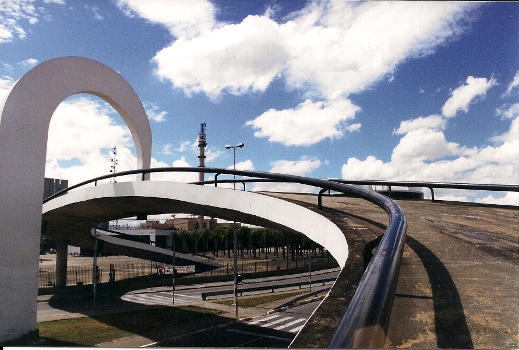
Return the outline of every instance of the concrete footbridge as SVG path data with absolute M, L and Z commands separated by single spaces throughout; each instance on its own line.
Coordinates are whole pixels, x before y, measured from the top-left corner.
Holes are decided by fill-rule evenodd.
M 93 187 L 86 187 L 69 191 L 48 201 L 43 205 L 42 218 L 46 237 L 56 241 L 65 241 L 69 244 L 93 250 L 94 240 L 90 232 L 99 223 L 131 216 L 178 212 L 210 216 L 268 227 L 302 233 L 324 246 L 328 246 L 332 255 L 343 267 L 347 257 L 347 243 L 341 231 L 327 219 L 316 213 L 297 205 L 278 199 L 254 193 L 211 187 L 207 187 L 164 181 L 137 181 L 105 184 Z M 157 247 L 112 236 L 109 232 L 97 229 L 99 239 L 103 240 L 103 250 L 113 254 L 119 254 L 165 262 L 171 262 L 171 250 Z M 217 263 L 198 257 L 180 253 L 175 255 L 179 264 L 197 264 L 197 271 L 217 267 Z M 296 221 L 292 218 L 303 218 Z
M 175 212 L 212 216 L 256 225 L 300 232 L 324 247 L 334 256 L 342 270 L 331 291 L 293 341 L 293 347 L 397 347 L 498 348 L 518 346 L 519 271 L 518 207 L 506 208 L 422 200 L 397 202 L 377 192 L 340 182 L 290 175 L 211 168 L 150 168 L 152 139 L 148 118 L 139 97 L 123 77 L 102 63 L 81 57 L 61 57 L 44 62 L 34 67 L 15 83 L 0 107 L 0 223 L 0 343 L 36 333 L 36 304 L 39 243 L 42 229 L 59 242 L 91 248 L 93 243 L 91 233 L 98 223 L 125 217 Z M 81 93 L 88 93 L 102 98 L 119 112 L 131 131 L 137 160 L 136 169 L 91 179 L 59 192 L 42 202 L 48 128 L 55 109 L 66 97 Z M 315 187 L 319 190 L 317 196 L 268 195 L 227 189 L 210 186 L 150 181 L 150 172 L 184 172 L 213 173 L 216 180 L 222 174 L 274 181 L 297 183 Z M 104 235 L 105 244 L 115 253 L 119 250 L 130 255 L 148 254 L 154 249 L 117 241 Z M 98 182 L 114 176 L 136 175 L 136 181 L 102 184 Z M 519 191 L 519 186 L 489 186 L 469 185 L 470 189 Z M 211 268 L 194 257 L 178 257 Z M 341 194 L 337 197 L 324 197 L 327 192 Z

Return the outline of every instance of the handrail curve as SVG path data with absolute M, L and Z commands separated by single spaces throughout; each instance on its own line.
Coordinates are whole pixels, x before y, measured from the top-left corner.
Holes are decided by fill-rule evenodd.
M 405 215 L 401 208 L 391 199 L 376 192 L 361 188 L 357 186 L 343 184 L 332 181 L 285 174 L 201 167 L 169 167 L 132 170 L 109 174 L 85 181 L 64 189 L 45 199 L 44 203 L 72 190 L 90 183 L 105 179 L 134 174 L 144 174 L 160 172 L 197 172 L 247 176 L 286 182 L 293 182 L 356 195 L 375 204 L 385 210 L 389 217 L 389 223 L 378 248 L 366 270 L 353 297 L 345 313 L 334 334 L 330 347 L 366 347 L 368 343 L 372 347 L 381 347 L 385 344 L 387 331 L 402 252 L 404 247 L 407 227 Z

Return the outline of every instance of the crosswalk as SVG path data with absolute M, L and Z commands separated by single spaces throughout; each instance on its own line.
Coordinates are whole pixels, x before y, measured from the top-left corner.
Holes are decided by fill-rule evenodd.
M 172 305 L 172 292 L 155 292 L 151 293 L 126 294 L 120 297 L 123 300 L 129 302 L 147 305 Z M 189 304 L 194 303 L 201 300 L 201 295 L 196 296 L 179 293 L 175 293 L 175 304 Z
M 282 313 L 277 313 L 262 317 L 258 317 L 248 321 L 244 322 L 245 324 L 278 330 L 287 332 L 292 333 L 297 333 L 303 326 L 307 318 L 301 318 L 290 316 L 286 314 Z

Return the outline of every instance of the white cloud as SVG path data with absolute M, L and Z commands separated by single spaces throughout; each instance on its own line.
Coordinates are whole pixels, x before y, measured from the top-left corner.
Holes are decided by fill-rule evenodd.
M 146 111 L 148 118 L 156 122 L 161 122 L 166 121 L 166 118 L 167 112 L 160 109 L 160 107 L 154 103 L 148 102 L 143 104 Z
M 165 155 L 171 155 L 173 154 L 171 150 L 172 145 L 170 144 L 164 144 L 161 153 Z
M 188 147 L 192 145 L 193 144 L 189 141 L 186 141 L 182 142 L 176 150 L 177 151 L 181 153 L 185 151 Z
M 211 162 L 216 159 L 220 157 L 224 152 L 221 150 L 214 148 L 206 148 L 206 157 L 205 161 L 207 162 Z
M 2 103 L 7 96 L 11 89 L 14 84 L 14 83 L 13 79 L 7 76 L 0 76 L 0 105 L 2 105 Z
M 447 141 L 442 131 L 430 129 L 421 129 L 409 131 L 395 148 L 390 161 L 384 162 L 373 156 L 369 156 L 364 160 L 349 158 L 342 168 L 342 178 L 351 180 L 368 179 L 430 181 L 512 184 L 519 184 L 519 136 L 516 132 L 519 128 L 519 116 L 510 122 L 511 123 L 507 132 L 492 139 L 497 145 L 489 145 L 477 148 L 467 148 Z M 459 191 L 451 190 L 442 192 L 443 199 L 460 199 L 467 198 L 478 201 L 483 199 L 475 197 L 480 193 L 470 192 L 460 196 Z M 500 201 L 499 197 L 496 201 Z
M 357 130 L 361 124 L 346 125 L 346 121 L 354 118 L 355 114 L 360 108 L 352 104 L 350 100 L 346 99 L 339 99 L 327 102 L 322 101 L 314 102 L 307 100 L 303 102 L 293 109 L 279 110 L 271 109 L 265 112 L 253 120 L 248 121 L 246 125 L 251 126 L 256 130 L 253 136 L 260 137 L 268 137 L 270 142 L 280 142 L 287 146 L 293 146 L 310 145 L 321 141 L 327 138 L 332 139 L 342 137 L 345 131 L 351 132 Z
M 39 62 L 37 59 L 32 58 L 28 58 L 20 62 L 20 66 L 21 65 L 25 67 L 31 67 L 35 65 Z
M 496 80 L 492 77 L 489 81 L 485 78 L 476 78 L 471 76 L 467 76 L 466 83 L 453 90 L 449 99 L 447 100 L 442 108 L 442 114 L 447 117 L 454 117 L 458 110 L 462 110 L 467 113 L 469 105 L 476 97 L 485 95 L 488 89 L 497 84 Z
M 270 172 L 277 173 L 289 174 L 303 176 L 319 168 L 321 164 L 320 160 L 316 159 L 302 159 L 297 161 L 281 160 L 276 161 L 272 163 L 273 167 L 271 168 Z
M 125 126 L 116 124 L 103 103 L 84 97 L 74 98 L 63 101 L 57 108 L 51 120 L 47 148 L 46 177 L 69 179 L 69 185 L 91 178 L 109 173 L 111 156 L 109 152 L 113 146 L 117 146 L 119 164 L 116 171 L 128 170 L 136 168 L 136 159 L 131 150 L 132 144 L 129 129 Z
M 96 20 L 104 20 L 104 16 L 100 13 L 99 7 L 95 6 L 84 5 L 85 10 L 86 10 L 91 13 Z
M 436 47 L 457 36 L 464 28 L 460 21 L 475 4 L 444 2 L 376 2 L 360 3 L 338 2 L 312 2 L 303 10 L 292 14 L 286 23 L 278 23 L 269 17 L 269 12 L 262 16 L 249 16 L 236 24 L 212 24 L 213 29 L 196 36 L 181 36 L 169 46 L 158 52 L 154 59 L 157 64 L 157 73 L 161 78 L 169 80 L 174 87 L 181 88 L 188 94 L 202 91 L 214 100 L 224 91 L 236 94 L 264 91 L 273 79 L 282 75 L 290 88 L 304 89 L 309 85 L 317 88 L 323 98 L 332 99 L 365 89 L 378 80 L 393 73 L 397 65 L 407 59 L 432 53 Z M 154 21 L 164 23 L 163 19 Z
M 181 182 L 185 183 L 194 182 L 198 181 L 198 173 L 192 172 L 161 172 L 157 173 L 153 173 L 149 176 L 152 181 L 170 181 Z M 151 167 L 191 167 L 191 165 L 186 161 L 185 157 L 181 157 L 181 159 L 178 159 L 172 162 L 172 165 L 168 165 L 167 163 L 152 158 Z
M 283 160 L 279 160 L 272 163 L 271 173 L 278 173 L 305 176 L 310 173 L 319 168 L 321 164 L 320 160 L 311 158 L 303 158 L 297 161 Z M 312 192 L 316 189 L 314 187 L 295 183 L 255 183 L 252 191 L 293 192 Z
M 510 95 L 513 89 L 514 88 L 518 86 L 519 86 L 519 70 L 515 75 L 512 81 L 513 82 L 510 82 L 504 94 L 503 93 L 503 97 L 506 96 Z
M 496 114 L 497 116 L 501 116 L 502 118 L 511 119 L 516 118 L 519 114 L 519 103 L 512 104 L 514 105 L 508 106 L 506 105 L 496 109 Z
M 157 53 L 153 60 L 157 65 L 156 73 L 159 77 L 170 81 L 174 87 L 181 88 L 188 94 L 203 92 L 215 101 L 223 90 L 238 95 L 249 92 L 262 92 L 280 72 L 289 58 L 284 37 L 278 31 L 279 25 L 267 17 L 259 16 L 249 16 L 239 24 L 222 26 L 204 35 L 189 39 L 182 38 Z
M 425 129 L 434 129 L 443 130 L 446 125 L 446 120 L 439 115 L 432 115 L 425 117 L 419 117 L 414 119 L 406 120 L 401 122 L 399 128 L 393 134 L 405 134 L 409 132 L 414 130 Z
M 492 195 L 489 195 L 485 197 L 479 198 L 475 200 L 476 202 L 492 204 L 509 205 L 519 206 L 519 193 L 515 192 L 508 192 L 503 196 L 498 196 L 496 197 Z
M 158 0 L 117 0 L 117 5 L 126 15 L 131 17 L 137 15 L 151 22 L 161 24 L 168 28 L 172 35 L 179 37 L 193 37 L 213 29 L 216 23 L 214 18 L 216 10 L 210 1 L 202 0 L 178 0 L 174 1 Z
M 361 127 L 362 124 L 360 123 L 354 123 L 356 124 L 351 124 L 346 126 L 346 130 L 350 132 L 359 131 Z
M 250 160 L 246 160 L 241 162 L 236 163 L 235 168 L 236 166 L 236 170 L 251 171 L 252 171 L 254 170 L 254 166 L 252 161 Z M 226 168 L 228 169 L 233 169 L 235 165 L 231 165 Z
M 45 8 L 41 6 L 36 6 L 36 0 L 17 0 L 15 1 L 0 1 L 0 44 L 14 40 L 15 38 L 24 39 L 26 35 L 24 27 L 27 23 L 31 25 L 37 23 L 41 14 L 45 12 Z M 64 4 L 64 0 L 46 0 L 43 2 L 47 3 Z

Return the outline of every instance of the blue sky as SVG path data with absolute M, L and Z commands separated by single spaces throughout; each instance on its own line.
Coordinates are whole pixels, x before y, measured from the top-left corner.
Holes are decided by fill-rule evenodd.
M 326 178 L 444 181 L 519 184 L 519 27 L 517 3 L 409 2 L 211 1 L 140 1 L 0 0 L 0 98 L 4 98 L 15 81 L 35 65 L 58 56 L 82 56 L 98 60 L 119 72 L 137 92 L 149 114 L 153 137 L 153 166 L 197 166 L 194 142 L 201 122 L 207 123 L 208 167 L 231 167 L 233 154 L 223 148 L 227 144 L 246 143 L 236 154 L 240 169 L 289 173 Z M 58 107 L 50 127 L 46 176 L 68 178 L 74 183 L 110 171 L 110 147 L 119 146 L 119 171 L 136 167 L 132 140 L 121 118 L 102 100 L 85 95 L 70 97 Z M 439 193 L 442 198 L 518 204 L 517 194 L 446 191 Z M 299 189 L 277 185 L 257 185 L 254 189 Z M 177 175 L 155 179 L 195 180 L 192 175 Z

